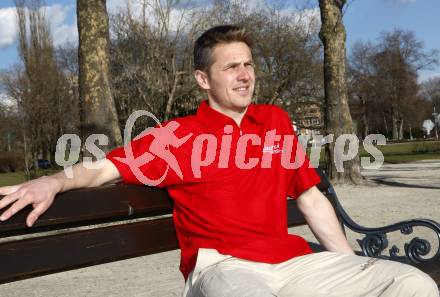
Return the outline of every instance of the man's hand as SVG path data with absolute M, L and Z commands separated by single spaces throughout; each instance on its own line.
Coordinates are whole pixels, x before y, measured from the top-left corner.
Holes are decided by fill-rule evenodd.
M 7 195 L 0 200 L 0 210 L 9 205 L 11 205 L 0 217 L 0 221 L 4 221 L 8 219 L 16 213 L 28 205 L 32 205 L 34 209 L 28 216 L 26 220 L 27 226 L 31 227 L 41 214 L 42 214 L 49 208 L 53 201 L 56 194 L 73 189 L 89 187 L 96 187 L 106 183 L 119 181 L 121 176 L 119 172 L 112 162 L 106 159 L 102 159 L 92 164 L 95 169 L 89 169 L 85 167 L 83 162 L 72 167 L 73 174 L 72 178 L 67 177 L 63 171 L 51 176 L 45 176 L 28 182 L 13 186 L 0 187 L 0 195 Z
M 10 205 L 10 206 L 0 217 L 0 221 L 5 221 L 22 209 L 28 205 L 32 205 L 33 211 L 27 216 L 26 223 L 28 227 L 31 227 L 41 214 L 42 214 L 49 208 L 53 201 L 56 194 L 62 190 L 62 183 L 53 176 L 45 176 L 34 180 L 17 185 L 12 186 L 0 187 L 0 195 L 7 195 L 0 200 L 0 210 Z

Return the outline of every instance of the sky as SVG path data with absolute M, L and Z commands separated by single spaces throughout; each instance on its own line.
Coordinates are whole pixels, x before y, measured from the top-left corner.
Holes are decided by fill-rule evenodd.
M 349 54 L 352 45 L 357 41 L 367 41 L 376 42 L 382 32 L 389 32 L 396 28 L 413 31 L 417 39 L 424 42 L 426 50 L 436 49 L 440 50 L 440 35 L 437 30 L 440 26 L 440 22 L 438 14 L 440 10 L 440 0 L 348 0 L 344 18 L 347 34 L 347 46 Z M 78 35 L 76 24 L 76 0 L 45 0 L 46 15 L 50 21 L 55 45 L 61 45 L 67 42 L 77 43 Z M 19 62 L 17 50 L 17 29 L 14 4 L 14 0 L 0 0 L 0 71 L 6 69 Z M 431 70 L 424 70 L 419 73 L 419 80 L 422 81 L 431 77 L 440 76 L 440 65 Z M 107 0 L 108 11 L 117 11 L 124 0 Z M 207 0 L 195 0 L 198 4 L 206 5 Z M 290 2 L 297 4 L 305 0 L 291 0 Z M 249 0 L 256 3 L 263 0 Z

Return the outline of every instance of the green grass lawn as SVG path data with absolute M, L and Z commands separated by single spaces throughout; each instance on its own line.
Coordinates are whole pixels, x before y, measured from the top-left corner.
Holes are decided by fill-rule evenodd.
M 424 160 L 440 159 L 440 141 L 416 141 L 418 142 L 398 143 L 390 143 L 383 146 L 377 146 L 378 149 L 383 153 L 384 157 L 385 163 L 390 163 L 394 164 Z M 362 146 L 361 146 L 358 154 L 362 157 L 370 156 L 370 154 L 364 150 Z M 324 150 L 322 147 L 320 159 L 320 163 L 324 164 Z
M 408 162 L 412 162 L 424 160 L 429 160 L 440 159 L 440 155 L 439 153 L 435 154 L 431 154 L 427 153 L 428 154 L 420 154 L 404 155 L 406 154 L 398 155 L 385 155 L 385 162 L 395 164 Z
M 25 176 L 23 172 L 18 173 L 16 172 L 12 173 L 1 173 L 0 176 L 0 187 L 3 186 L 13 185 L 21 182 L 25 181 Z
M 382 152 L 384 154 L 385 162 L 394 164 L 424 160 L 440 159 L 440 141 L 417 141 L 419 142 L 397 143 L 393 143 L 378 147 Z M 0 186 L 13 185 L 25 181 L 25 175 L 22 171 L 17 173 L 4 173 L 0 174 Z M 38 175 L 48 175 L 57 172 L 57 170 L 41 170 Z M 361 146 L 360 151 L 360 156 L 370 156 Z M 324 159 L 324 151 L 322 148 L 321 153 L 321 163 Z
M 0 173 L 0 187 L 5 186 L 17 184 L 26 181 L 26 177 L 24 173 L 25 172 L 15 172 L 13 173 Z M 48 169 L 46 170 L 40 170 L 39 172 L 39 176 L 45 175 L 49 175 L 58 172 L 59 170 Z
M 377 147 L 384 155 L 385 163 L 401 163 L 417 161 L 424 160 L 436 159 L 440 159 L 440 141 L 416 141 L 418 142 L 398 143 L 392 143 Z M 360 156 L 367 156 L 369 155 L 362 147 L 360 150 Z

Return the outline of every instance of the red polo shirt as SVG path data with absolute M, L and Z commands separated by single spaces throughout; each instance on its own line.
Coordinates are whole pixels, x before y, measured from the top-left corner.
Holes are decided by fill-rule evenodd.
M 186 142 L 178 144 L 170 140 L 169 152 L 179 166 L 171 166 L 151 150 L 153 138 L 151 133 L 131 142 L 133 154 L 136 158 L 146 152 L 152 152 L 145 165 L 140 166 L 140 171 L 151 180 L 163 179 L 158 186 L 166 187 L 174 202 L 173 217 L 181 251 L 181 260 L 180 269 L 186 279 L 195 266 L 198 249 L 203 248 L 215 249 L 221 253 L 248 260 L 269 263 L 279 263 L 294 257 L 311 253 L 311 249 L 305 240 L 299 236 L 287 234 L 287 221 L 286 196 L 297 198 L 303 192 L 319 182 L 319 178 L 314 169 L 310 168 L 307 158 L 301 166 L 295 169 L 286 168 L 281 163 L 284 135 L 294 135 L 292 125 L 286 112 L 273 105 L 250 105 L 239 127 L 231 118 L 213 110 L 204 100 L 195 115 L 172 120 L 179 124 L 174 133 L 177 139 L 189 137 Z M 142 183 L 130 167 L 119 159 L 126 157 L 124 148 L 118 148 L 108 154 L 107 158 L 115 164 L 126 183 Z M 265 142 L 266 134 L 270 131 L 282 137 L 274 142 Z M 297 154 L 297 139 L 295 135 L 290 155 L 292 164 Z M 161 125 L 167 126 L 170 122 Z

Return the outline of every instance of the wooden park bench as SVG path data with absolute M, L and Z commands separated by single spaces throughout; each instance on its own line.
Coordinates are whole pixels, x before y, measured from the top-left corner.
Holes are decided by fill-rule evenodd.
M 26 227 L 24 222 L 29 209 L 22 211 L 8 221 L 0 223 L 0 283 L 4 283 L 42 275 L 156 253 L 177 249 L 178 245 L 172 221 L 172 202 L 165 190 L 150 187 L 119 184 L 90 189 L 84 189 L 67 192 L 59 195 L 52 206 L 36 223 L 32 228 Z M 369 228 L 360 226 L 351 219 L 341 205 L 332 186 L 324 179 L 318 187 L 332 203 L 343 227 L 364 235 L 359 241 L 363 255 L 384 258 L 408 263 L 416 266 L 429 274 L 440 284 L 440 224 L 432 220 L 424 219 L 413 219 L 378 228 Z M 394 245 L 387 252 L 388 244 L 387 234 L 396 231 L 401 232 L 403 237 L 413 233 L 413 228 L 418 226 L 430 229 L 435 235 L 435 242 L 416 237 L 407 242 L 402 252 Z M 288 226 L 303 226 L 306 222 L 297 208 L 294 200 L 288 200 Z

